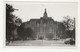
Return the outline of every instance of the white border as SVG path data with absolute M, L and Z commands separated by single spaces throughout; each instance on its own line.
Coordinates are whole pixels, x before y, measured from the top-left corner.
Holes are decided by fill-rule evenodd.
M 0 0 L 0 3 L 1 5 L 0 5 L 0 8 L 1 10 L 0 10 L 0 26 L 1 28 L 0 28 L 0 50 L 1 50 L 1 52 L 15 52 L 15 51 L 18 51 L 21 52 L 21 51 L 24 51 L 24 52 L 34 52 L 35 51 L 35 52 L 38 52 L 39 51 L 39 52 L 80 52 L 79 48 L 80 49 L 80 39 L 79 38 L 80 38 L 79 31 L 80 28 L 79 28 L 80 25 L 79 23 L 80 21 L 79 20 L 80 20 L 80 18 L 79 18 L 80 16 L 79 17 L 80 13 L 79 12 L 80 12 L 79 8 L 80 9 L 80 3 L 79 3 L 79 0 L 67 0 L 67 1 L 64 1 L 62 0 L 62 1 L 59 0 L 56 0 L 57 2 L 78 2 L 78 18 L 76 19 L 76 37 L 78 38 L 76 40 L 77 40 L 77 47 L 75 49 L 70 49 L 70 48 L 68 48 L 67 49 L 63 47 L 61 48 L 61 47 L 59 48 L 59 47 L 54 47 L 52 48 L 52 47 L 45 46 L 45 47 L 37 47 L 35 48 L 35 47 L 29 46 L 30 47 L 18 46 L 17 48 L 16 46 L 11 47 L 10 46 L 8 48 L 4 48 L 3 44 L 4 45 L 4 42 L 3 42 L 4 41 L 4 37 L 3 34 L 5 35 L 4 31 L 5 31 L 5 22 L 4 19 L 5 19 L 5 16 L 3 15 L 5 13 L 3 12 L 5 10 L 4 8 L 6 8 L 4 7 L 4 1 Z M 6 1 L 12 1 L 12 0 L 6 0 Z M 52 2 L 52 0 L 49 0 L 49 2 Z M 21 1 L 21 0 L 17 0 L 17 1 Z M 40 1 L 42 1 L 40 0 Z M 14 0 L 15 1 L 15 0 Z M 24 1 L 24 0 L 23 0 Z M 29 0 L 28 0 L 29 1 Z M 31 1 L 31 0 L 30 0 Z M 48 0 L 47 0 L 48 1 Z M 54 1 L 53 1 L 54 2 Z M 4 17 L 4 18 L 3 17 Z M 47 47 L 48 47 L 48 48 Z

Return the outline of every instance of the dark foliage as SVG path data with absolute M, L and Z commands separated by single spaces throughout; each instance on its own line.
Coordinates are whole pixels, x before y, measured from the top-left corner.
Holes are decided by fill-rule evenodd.
M 66 38 L 71 38 L 75 39 L 75 19 L 76 18 L 72 19 L 68 16 L 63 18 L 65 18 L 65 21 L 64 19 L 63 23 L 66 28 L 65 29 L 66 36 L 65 34 Z
M 9 42 L 11 35 L 12 37 L 11 33 L 12 34 L 11 32 L 13 28 L 14 29 L 13 25 L 14 26 L 15 25 L 11 22 L 13 22 L 12 19 L 12 17 L 15 15 L 12 15 L 12 13 L 14 10 L 14 9 L 11 5 L 7 4 L 6 5 L 6 40 L 8 40 Z
M 24 23 L 22 23 L 20 27 L 18 27 L 17 31 L 20 38 L 25 38 L 26 37 L 25 34 L 26 36 L 25 32 Z
M 10 41 L 15 38 L 15 34 L 17 34 L 17 30 L 16 29 L 21 25 L 22 21 L 21 19 L 16 17 L 16 16 L 12 14 L 16 9 L 12 8 L 14 7 L 8 4 L 6 4 L 6 40 L 9 41 Z
M 34 36 L 34 32 L 30 27 L 26 28 L 24 27 L 25 25 L 25 23 L 22 23 L 22 24 L 18 29 L 17 31 L 20 38 L 24 40 L 24 39 L 33 38 L 34 38 L 35 34 Z

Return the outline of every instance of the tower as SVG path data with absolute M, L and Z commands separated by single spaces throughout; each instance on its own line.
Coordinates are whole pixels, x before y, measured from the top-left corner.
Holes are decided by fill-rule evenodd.
M 43 17 L 45 18 L 49 17 L 47 16 L 46 7 L 45 10 Z

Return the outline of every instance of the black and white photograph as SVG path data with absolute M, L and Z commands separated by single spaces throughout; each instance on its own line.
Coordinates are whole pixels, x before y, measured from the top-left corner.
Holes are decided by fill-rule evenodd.
M 76 45 L 76 26 L 77 10 L 77 2 L 20 2 L 16 1 L 18 2 L 14 1 L 10 2 L 6 1 L 5 4 L 5 19 L 6 17 L 5 21 L 6 25 L 5 28 L 6 26 L 5 41 L 5 45 L 8 46 L 54 46 L 52 47 L 56 46 L 60 46 L 58 47 L 62 46 L 67 47 L 65 46 L 69 47 L 67 46 L 71 47 L 75 47 Z

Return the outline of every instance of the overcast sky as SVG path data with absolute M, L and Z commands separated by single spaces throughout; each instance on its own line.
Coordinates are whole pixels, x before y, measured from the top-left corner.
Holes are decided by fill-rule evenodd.
M 45 8 L 46 8 L 48 16 L 51 17 L 56 21 L 62 21 L 64 16 L 70 16 L 71 18 L 75 17 L 76 19 L 77 15 L 77 3 L 52 3 L 48 2 L 50 3 L 42 2 L 38 3 L 40 2 L 5 2 L 12 5 L 15 9 L 19 9 L 19 10 L 14 12 L 13 14 L 14 14 L 20 18 L 21 18 L 23 22 L 28 21 L 31 19 L 35 19 L 34 18 L 38 19 L 43 16 L 43 15 Z

